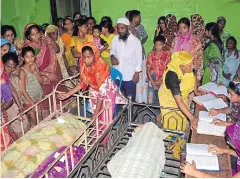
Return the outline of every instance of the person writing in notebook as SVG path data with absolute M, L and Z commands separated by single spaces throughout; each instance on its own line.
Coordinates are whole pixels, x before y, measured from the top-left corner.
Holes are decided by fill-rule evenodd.
M 237 157 L 237 161 L 236 166 L 231 166 L 235 169 L 232 169 L 232 174 L 233 178 L 240 178 L 240 134 L 240 121 L 237 122 L 231 125 L 226 128 L 226 133 L 228 136 L 230 140 L 230 143 L 234 146 L 236 150 L 230 149 L 221 148 L 214 145 L 209 145 L 208 149 L 209 153 L 215 154 L 217 155 L 228 154 L 234 157 Z M 194 162 L 191 164 L 187 162 L 182 162 L 180 168 L 182 173 L 184 173 L 191 176 L 191 177 L 202 178 L 219 178 L 216 176 L 214 176 L 200 171 L 196 169 L 196 166 Z
M 228 93 L 228 97 L 230 101 L 230 106 L 222 109 L 212 109 L 209 111 L 209 115 L 214 116 L 220 113 L 226 114 L 230 114 L 231 116 L 232 121 L 223 121 L 218 119 L 214 119 L 212 123 L 219 126 L 229 126 L 238 121 L 240 121 L 240 83 L 231 81 L 229 84 Z M 224 99 L 226 99 L 227 98 L 223 95 L 219 95 L 218 97 L 220 97 Z

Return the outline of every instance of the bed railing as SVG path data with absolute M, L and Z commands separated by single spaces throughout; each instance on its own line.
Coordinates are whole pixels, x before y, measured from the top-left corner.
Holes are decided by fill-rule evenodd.
M 74 76 L 60 81 L 53 91 L 53 92 L 48 95 L 43 99 L 32 106 L 23 112 L 22 115 L 26 114 L 31 110 L 35 110 L 37 119 L 37 125 L 44 121 L 54 119 L 52 118 L 57 118 L 60 114 L 65 112 L 69 112 L 69 105 L 75 102 L 77 110 L 77 114 L 75 117 L 86 124 L 86 128 L 84 132 L 78 135 L 75 140 L 71 145 L 67 146 L 65 150 L 51 163 L 40 177 L 44 177 L 48 178 L 48 173 L 57 162 L 63 157 L 65 157 L 67 176 L 74 169 L 75 165 L 78 165 L 80 161 L 74 161 L 73 152 L 73 146 L 81 146 L 85 149 L 85 153 L 83 157 L 90 151 L 92 147 L 101 136 L 108 127 L 112 121 L 113 116 L 112 115 L 112 103 L 111 99 L 107 100 L 103 100 L 103 107 L 101 111 L 95 116 L 98 116 L 94 119 L 87 117 L 87 107 L 86 102 L 90 100 L 96 100 L 98 99 L 88 96 L 87 97 L 87 92 L 75 94 L 69 99 L 66 101 L 61 101 L 57 100 L 57 95 L 64 92 L 57 90 L 59 85 L 61 85 L 67 81 L 71 81 L 74 86 L 68 88 L 72 88 L 78 83 L 76 79 L 79 75 Z M 40 111 L 40 107 L 42 103 L 46 102 L 47 100 L 49 107 L 49 114 L 42 121 L 38 114 Z M 4 123 L 1 127 L 2 134 L 4 140 L 4 134 L 3 129 L 9 125 L 16 120 L 22 119 L 21 118 L 20 114 L 13 119 Z M 8 147 L 5 140 L 3 141 L 5 148 L 4 152 L 0 155 L 3 156 L 7 150 L 11 145 Z M 71 158 L 71 171 L 70 168 L 70 164 L 68 163 L 67 156 L 68 150 Z M 25 135 L 23 127 L 23 122 L 21 121 L 22 134 Z M 28 177 L 30 177 L 34 174 L 32 174 Z

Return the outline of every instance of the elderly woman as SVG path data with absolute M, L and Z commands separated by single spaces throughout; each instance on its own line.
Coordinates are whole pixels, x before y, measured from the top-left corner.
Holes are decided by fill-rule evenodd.
M 82 59 L 80 63 L 81 68 L 80 69 L 80 84 L 73 89 L 67 93 L 60 94 L 58 97 L 63 100 L 68 98 L 77 92 L 81 90 L 86 90 L 90 86 L 90 92 L 89 90 L 90 96 L 97 98 L 93 100 L 90 98 L 89 105 L 89 111 L 92 112 L 93 116 L 92 118 L 96 118 L 98 114 L 104 106 L 103 99 L 112 99 L 112 111 L 114 114 L 115 103 L 122 104 L 127 102 L 120 91 L 116 85 L 112 80 L 110 76 L 110 71 L 108 66 L 106 62 L 101 58 L 99 50 L 91 43 L 88 43 L 83 46 L 82 51 Z
M 67 61 L 65 55 L 65 49 L 63 40 L 61 38 L 58 33 L 59 33 L 59 30 L 57 26 L 53 25 L 49 25 L 46 27 L 46 31 L 45 31 L 48 36 L 54 41 L 58 44 L 60 50 L 56 55 L 58 60 L 58 64 L 59 63 L 63 78 L 68 78 L 69 76 L 67 69 L 68 66 Z
M 165 128 L 174 129 L 185 131 L 187 127 L 187 121 L 186 116 L 190 121 L 193 128 L 196 121 L 194 117 L 190 112 L 188 106 L 188 97 L 190 93 L 194 91 L 195 87 L 195 77 L 193 73 L 193 58 L 190 53 L 183 51 L 179 52 L 175 52 L 172 56 L 172 60 L 168 65 L 166 70 L 163 76 L 163 82 L 158 92 L 161 106 L 168 108 L 179 108 L 181 111 L 173 111 L 166 109 L 161 109 L 162 119 Z

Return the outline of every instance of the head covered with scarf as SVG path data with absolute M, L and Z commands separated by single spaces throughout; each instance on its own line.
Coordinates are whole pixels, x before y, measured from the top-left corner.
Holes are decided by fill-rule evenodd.
M 181 52 L 176 52 L 172 54 L 170 63 L 169 63 L 167 67 L 168 67 L 168 70 L 174 71 L 178 76 L 181 80 L 182 79 L 184 75 L 181 69 L 181 66 L 187 65 L 191 63 L 193 60 L 193 58 L 191 54 L 187 52 L 183 51 L 179 51 Z
M 185 36 L 183 36 L 179 31 L 178 34 L 178 38 L 175 45 L 174 50 L 174 52 L 183 51 L 190 51 L 190 42 L 192 34 L 192 27 L 191 22 L 190 20 L 186 18 L 183 18 L 178 21 L 178 26 L 186 20 L 189 20 L 190 23 L 189 30 L 188 34 Z
M 13 44 L 8 40 L 4 38 L 1 38 L 1 47 L 4 45 L 9 44 L 10 46 L 9 52 L 10 50 L 10 52 L 14 52 L 15 50 Z
M 110 71 L 108 66 L 106 62 L 101 58 L 99 49 L 92 43 L 86 43 L 85 45 L 84 43 L 83 50 L 85 46 L 86 47 L 90 47 L 92 49 L 94 57 L 94 61 L 93 62 L 90 66 L 88 65 L 84 62 L 84 58 L 83 51 L 82 56 L 80 63 L 80 85 L 82 89 L 86 89 L 89 84 L 94 90 L 98 91 L 100 87 L 108 76 L 110 75 Z

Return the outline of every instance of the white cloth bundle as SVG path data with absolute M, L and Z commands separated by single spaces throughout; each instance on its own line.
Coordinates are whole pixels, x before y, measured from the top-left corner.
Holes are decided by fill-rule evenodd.
M 152 122 L 148 122 L 136 130 L 134 135 L 130 139 L 127 145 L 118 152 L 116 154 L 107 165 L 108 170 L 113 178 L 159 178 L 161 172 L 164 166 L 165 162 L 165 149 L 163 140 L 166 136 L 166 134 Z

